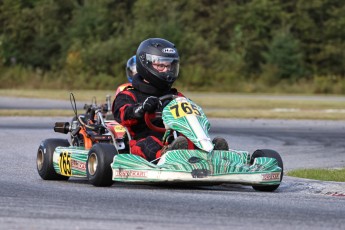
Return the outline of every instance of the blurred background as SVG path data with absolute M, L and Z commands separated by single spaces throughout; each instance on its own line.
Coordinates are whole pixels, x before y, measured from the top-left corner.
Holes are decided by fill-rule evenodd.
M 78 89 L 115 90 L 118 85 L 126 81 L 125 66 L 128 59 L 133 55 L 141 41 L 151 37 L 161 37 L 173 42 L 178 48 L 181 59 L 180 77 L 174 85 L 182 90 L 255 93 L 274 93 L 345 94 L 345 1 L 339 0 L 234 0 L 230 1 L 218 0 L 162 0 L 158 1 L 141 0 L 0 0 L 0 89 Z

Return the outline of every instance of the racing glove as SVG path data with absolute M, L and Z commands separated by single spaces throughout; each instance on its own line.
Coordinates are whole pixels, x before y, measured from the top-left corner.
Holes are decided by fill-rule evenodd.
M 146 99 L 143 103 L 138 105 L 139 106 L 134 107 L 134 116 L 137 118 L 142 118 L 145 112 L 147 112 L 151 113 L 155 111 L 160 105 L 161 107 L 161 102 L 158 98 L 154 96 L 151 96 L 147 98 Z
M 143 103 L 142 106 L 144 111 L 147 112 L 151 113 L 155 111 L 161 103 L 159 99 L 157 97 L 151 96 L 147 98 L 146 99 Z

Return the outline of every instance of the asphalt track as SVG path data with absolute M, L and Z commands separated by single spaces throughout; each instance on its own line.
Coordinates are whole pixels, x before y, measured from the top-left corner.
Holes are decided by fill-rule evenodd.
M 283 182 L 276 192 L 271 193 L 255 192 L 251 187 L 235 185 L 192 187 L 176 187 L 166 186 L 115 184 L 108 188 L 97 188 L 80 179 L 71 179 L 67 182 L 53 181 L 42 181 L 36 170 L 36 152 L 41 140 L 48 138 L 66 138 L 66 135 L 53 132 L 52 127 L 55 121 L 67 121 L 71 118 L 60 117 L 52 118 L 8 117 L 0 117 L 0 229 L 251 229 L 345 229 L 345 183 L 330 183 L 284 177 Z M 261 148 L 276 149 L 282 156 L 286 170 L 301 168 L 325 167 L 336 168 L 345 166 L 345 124 L 341 121 L 308 121 L 224 119 L 211 119 L 211 136 L 224 136 L 229 142 L 231 148 L 252 151 Z

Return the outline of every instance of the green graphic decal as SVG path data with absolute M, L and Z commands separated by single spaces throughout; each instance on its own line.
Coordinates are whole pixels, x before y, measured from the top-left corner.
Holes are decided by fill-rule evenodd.
M 58 157 L 58 161 L 54 162 L 54 168 L 57 173 L 68 176 L 85 177 L 86 177 L 86 163 L 88 155 L 88 150 L 86 150 L 82 147 L 77 147 L 72 146 L 68 147 L 57 147 L 55 150 L 54 155 Z
M 208 152 L 212 151 L 213 145 L 208 134 L 208 132 L 210 125 L 208 120 L 201 108 L 186 98 L 180 97 L 170 102 L 164 109 L 162 114 L 162 118 L 165 124 L 172 129 L 177 131 L 181 133 L 191 140 L 197 147 L 204 150 Z

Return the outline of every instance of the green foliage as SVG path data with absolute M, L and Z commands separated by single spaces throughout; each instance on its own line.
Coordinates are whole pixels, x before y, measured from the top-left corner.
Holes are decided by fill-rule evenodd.
M 264 56 L 266 60 L 266 64 L 264 64 L 263 71 L 264 78 L 269 84 L 273 85 L 279 82 L 284 79 L 288 79 L 292 82 L 294 82 L 304 75 L 303 62 L 303 54 L 300 48 L 297 40 L 292 37 L 290 33 L 279 33 L 273 38 L 272 42 L 268 48 L 268 52 L 264 53 Z
M 342 169 L 301 169 L 292 171 L 287 173 L 288 176 L 292 176 L 297 177 L 311 179 L 319 180 L 328 181 L 345 182 L 345 170 L 344 168 Z
M 313 93 L 331 94 L 332 93 L 341 94 L 345 94 L 345 83 L 344 79 L 337 76 L 333 76 L 330 75 L 326 76 L 315 76 L 314 79 L 313 84 L 314 84 L 312 88 L 313 88 Z
M 0 5 L 0 78 L 2 88 L 23 86 L 36 88 L 47 87 L 87 88 L 94 89 L 108 88 L 125 81 L 125 63 L 135 52 L 140 42 L 150 37 L 162 37 L 175 43 L 181 56 L 181 73 L 176 85 L 193 90 L 206 90 L 213 89 L 225 91 L 248 92 L 284 90 L 289 91 L 299 90 L 291 87 L 300 85 L 301 92 L 307 83 L 312 85 L 308 91 L 318 93 L 344 93 L 345 69 L 345 4 L 338 0 L 292 1 L 268 0 L 227 1 L 219 0 L 181 0 L 177 1 L 129 0 L 1 0 Z

